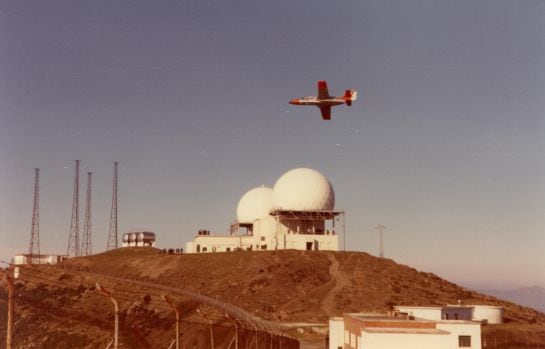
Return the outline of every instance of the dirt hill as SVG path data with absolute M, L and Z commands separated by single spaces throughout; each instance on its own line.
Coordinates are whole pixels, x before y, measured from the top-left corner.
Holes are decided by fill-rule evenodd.
M 160 299 L 160 294 L 169 292 L 146 285 L 161 285 L 207 295 L 240 308 L 260 318 L 280 323 L 294 322 L 325 323 L 328 317 L 348 312 L 386 312 L 391 305 L 435 305 L 452 304 L 460 300 L 465 304 L 492 304 L 505 306 L 506 325 L 483 327 L 483 333 L 491 341 L 502 335 L 498 348 L 512 347 L 517 332 L 525 333 L 524 338 L 530 338 L 532 344 L 545 343 L 545 315 L 537 311 L 465 289 L 429 273 L 425 273 L 387 259 L 376 258 L 365 253 L 353 252 L 276 251 L 203 254 L 165 255 L 154 249 L 126 248 L 87 257 L 70 259 L 58 266 L 31 266 L 23 269 L 17 286 L 16 347 L 27 348 L 64 348 L 105 346 L 111 338 L 112 318 L 112 307 L 107 298 L 97 294 L 94 286 L 97 281 L 113 289 L 120 302 L 122 317 L 121 336 L 125 347 L 168 347 L 173 329 L 173 313 Z M 206 322 L 194 312 L 199 302 L 179 296 L 174 296 L 185 312 L 182 332 L 193 347 L 206 347 L 202 333 L 206 333 Z M 230 335 L 222 337 L 220 333 L 229 331 L 222 314 L 213 309 L 206 309 L 218 327 L 216 331 L 216 347 L 228 347 Z M 6 292 L 2 290 L 0 304 L 0 340 L 5 341 Z M 321 342 L 325 329 L 314 330 L 308 338 Z M 142 280 L 141 284 L 122 282 L 119 277 L 134 280 Z M 308 330 L 291 333 L 301 337 L 310 334 Z

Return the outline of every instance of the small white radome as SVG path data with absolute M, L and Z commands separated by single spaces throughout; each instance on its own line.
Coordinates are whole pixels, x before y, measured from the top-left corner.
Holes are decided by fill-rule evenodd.
M 256 219 L 261 219 L 268 216 L 273 206 L 272 189 L 267 187 L 257 187 L 246 192 L 240 200 L 237 207 L 237 219 L 238 223 L 253 223 Z

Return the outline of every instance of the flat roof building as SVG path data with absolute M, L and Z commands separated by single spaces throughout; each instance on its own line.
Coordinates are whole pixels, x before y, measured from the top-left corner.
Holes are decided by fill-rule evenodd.
M 475 305 L 457 304 L 455 305 L 433 306 L 402 306 L 404 305 L 395 306 L 394 309 L 398 313 L 419 318 L 431 320 L 464 320 L 479 321 L 485 324 L 499 324 L 503 323 L 503 313 L 504 309 L 502 306 L 490 305 Z
M 330 318 L 329 325 L 329 349 L 411 349 L 464 348 L 481 349 L 481 324 L 475 321 L 455 320 L 431 320 L 421 319 L 405 316 L 396 316 L 356 313 L 350 313 L 342 316 Z

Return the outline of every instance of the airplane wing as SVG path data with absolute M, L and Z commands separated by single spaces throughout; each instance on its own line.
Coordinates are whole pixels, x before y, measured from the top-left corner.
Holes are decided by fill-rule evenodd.
M 325 81 L 318 81 L 318 99 L 326 99 L 330 98 L 328 91 L 327 82 Z
M 319 107 L 321 112 L 322 118 L 325 120 L 331 120 L 331 106 L 322 106 L 320 107 Z

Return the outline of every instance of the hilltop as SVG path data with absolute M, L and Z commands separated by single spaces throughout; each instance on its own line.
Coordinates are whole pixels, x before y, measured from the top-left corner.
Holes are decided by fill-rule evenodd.
M 465 304 L 491 304 L 505 306 L 506 325 L 483 327 L 483 334 L 512 333 L 524 330 L 531 336 L 533 343 L 545 343 L 545 315 L 538 311 L 469 290 L 447 281 L 431 273 L 421 272 L 407 266 L 359 252 L 277 251 L 250 252 L 242 251 L 229 253 L 166 255 L 155 249 L 137 248 L 124 248 L 105 253 L 67 260 L 58 266 L 32 266 L 21 271 L 21 280 L 17 288 L 18 316 L 16 327 L 20 333 L 26 333 L 36 343 L 46 338 L 53 343 L 61 337 L 67 344 L 71 335 L 81 343 L 105 344 L 110 336 L 110 320 L 99 312 L 111 313 L 107 300 L 93 293 L 97 275 L 115 275 L 197 292 L 234 305 L 260 318 L 276 322 L 326 322 L 329 317 L 348 312 L 385 312 L 393 305 L 435 305 L 452 304 L 460 300 Z M 171 313 L 157 299 L 157 293 L 143 287 L 113 282 L 107 286 L 116 289 L 127 288 L 119 304 L 124 316 L 124 340 L 132 343 L 131 347 L 168 345 L 168 341 L 159 338 L 172 329 Z M 5 291 L 2 291 L 0 303 L 1 320 L 5 319 Z M 128 329 L 141 328 L 146 338 L 134 339 L 139 336 Z M 0 325 L 0 340 L 4 340 L 5 320 Z M 23 347 L 32 347 L 20 339 Z M 131 302 L 135 299 L 141 302 L 136 306 Z

